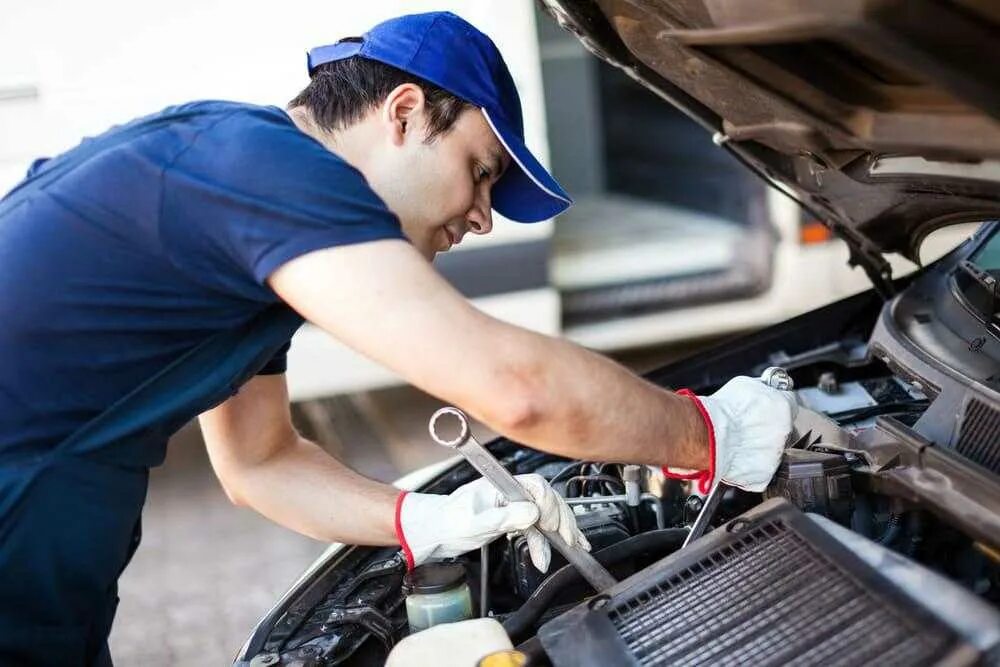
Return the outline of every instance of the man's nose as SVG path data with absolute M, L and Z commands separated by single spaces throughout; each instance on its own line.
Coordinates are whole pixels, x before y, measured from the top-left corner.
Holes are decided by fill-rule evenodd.
M 484 188 L 482 193 L 478 193 L 472 207 L 467 214 L 466 219 L 470 233 L 484 235 L 490 233 L 493 226 L 492 219 L 491 198 L 488 190 Z

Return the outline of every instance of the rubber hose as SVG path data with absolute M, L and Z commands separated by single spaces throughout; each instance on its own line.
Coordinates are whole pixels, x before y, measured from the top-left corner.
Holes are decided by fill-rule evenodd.
M 583 579 L 573 565 L 569 564 L 561 568 L 543 581 L 524 604 L 503 621 L 504 630 L 514 640 L 518 639 L 531 628 L 548 608 L 559 592 L 568 586 Z M 654 551 L 679 548 L 688 534 L 688 528 L 671 528 L 651 531 L 628 538 L 595 553 L 594 557 L 603 565 L 608 566 L 647 551 Z

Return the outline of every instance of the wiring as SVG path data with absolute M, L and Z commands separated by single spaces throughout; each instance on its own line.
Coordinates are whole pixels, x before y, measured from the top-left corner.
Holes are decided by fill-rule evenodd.
M 929 403 L 925 400 L 913 400 L 915 401 L 892 402 L 852 409 L 838 412 L 828 413 L 828 417 L 841 425 L 881 415 L 900 414 L 908 414 L 925 411 Z
M 607 486 L 615 485 L 618 488 L 611 493 L 625 494 L 624 482 L 610 475 L 602 474 L 593 474 L 591 475 L 578 475 L 569 479 L 566 484 L 566 497 L 574 497 L 587 495 L 587 491 L 592 484 L 601 483 Z M 574 484 L 579 484 L 579 493 L 577 493 Z

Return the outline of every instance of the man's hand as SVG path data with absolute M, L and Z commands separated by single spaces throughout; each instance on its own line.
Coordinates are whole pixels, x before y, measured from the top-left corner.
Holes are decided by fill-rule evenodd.
M 777 468 L 792 427 L 797 407 L 792 393 L 771 388 L 755 378 L 740 376 L 732 379 L 711 396 L 689 396 L 697 402 L 710 433 L 714 438 L 714 457 L 706 480 L 710 486 L 716 478 L 747 491 L 760 492 L 766 488 Z
M 590 545 L 578 528 L 572 510 L 540 475 L 528 474 L 515 477 L 535 501 L 510 503 L 484 478 L 467 484 L 448 495 L 401 493 L 397 501 L 396 533 L 411 568 L 431 558 L 453 557 L 477 548 L 507 533 L 522 531 L 536 523 L 541 529 L 558 531 L 567 544 L 575 544 L 589 550 Z M 529 554 L 536 568 L 543 572 L 547 571 L 551 556 L 549 543 L 539 533 L 528 533 Z

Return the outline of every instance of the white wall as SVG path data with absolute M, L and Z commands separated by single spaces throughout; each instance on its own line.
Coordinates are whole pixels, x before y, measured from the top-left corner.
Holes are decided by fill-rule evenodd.
M 0 24 L 0 162 L 9 169 L 26 165 L 36 156 L 53 154 L 75 145 L 82 136 L 99 133 L 109 126 L 178 102 L 207 98 L 282 105 L 306 84 L 305 53 L 308 48 L 360 33 L 378 21 L 398 14 L 447 8 L 470 20 L 495 40 L 505 56 L 521 92 L 529 144 L 544 155 L 547 151 L 536 38 L 530 0 L 369 0 L 363 3 L 305 0 L 281 4 L 232 0 L 176 0 L 160 3 L 121 0 L 4 2 Z M 3 100 L 2 90 L 34 85 L 38 92 L 36 99 Z M 7 177 L 0 189 L 13 185 Z

